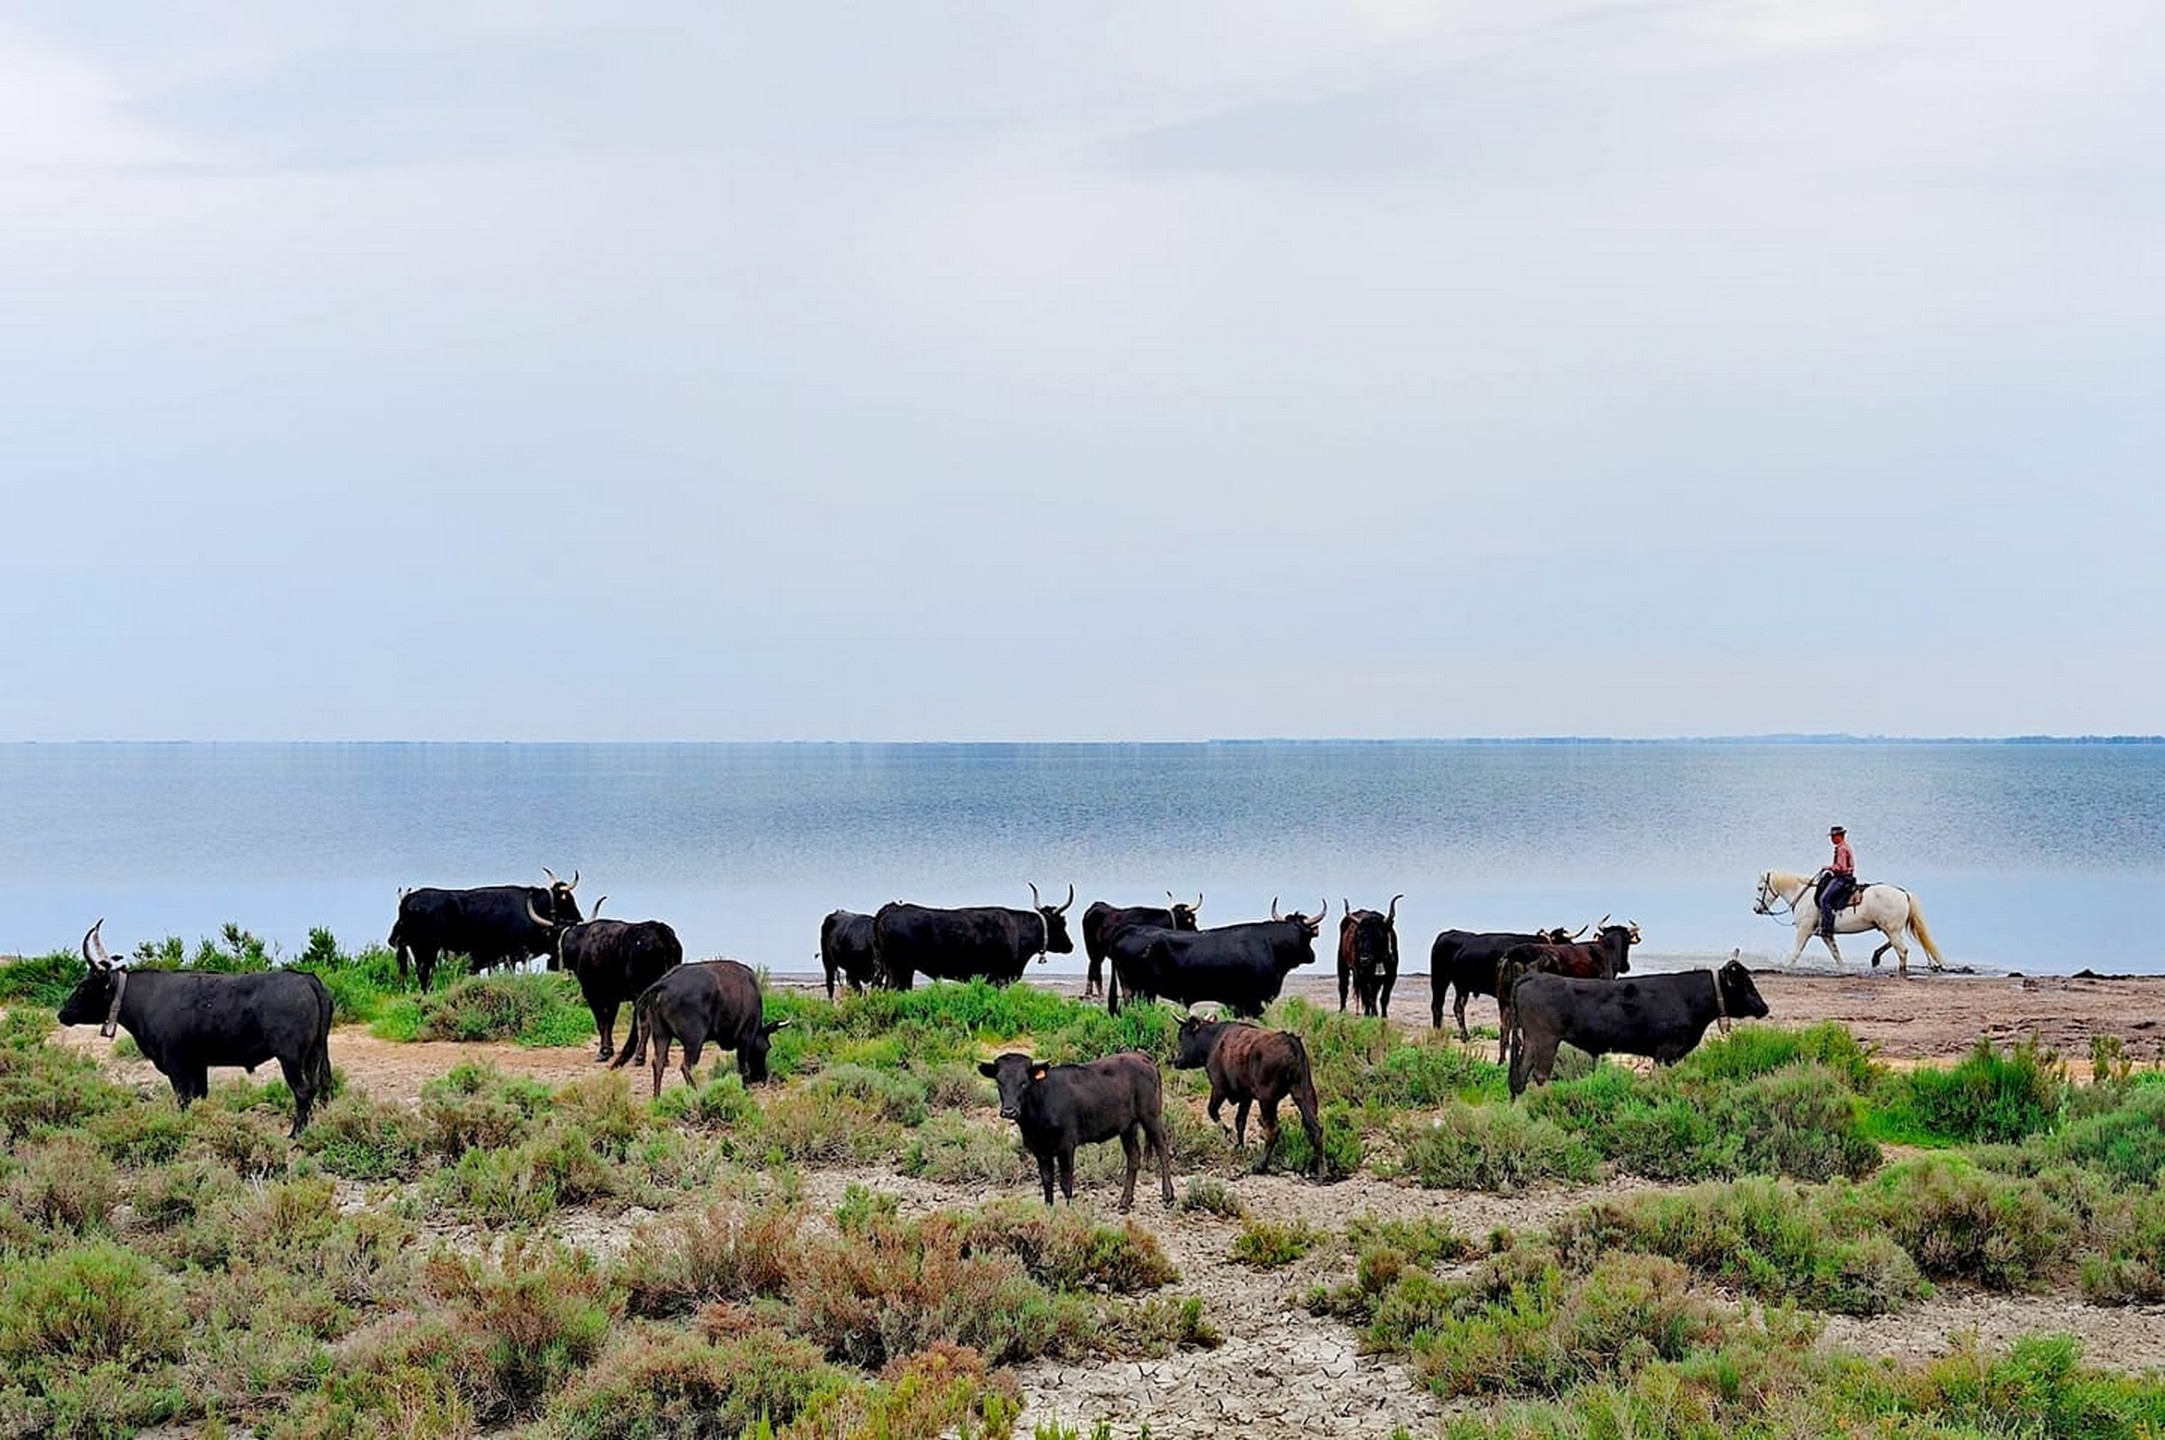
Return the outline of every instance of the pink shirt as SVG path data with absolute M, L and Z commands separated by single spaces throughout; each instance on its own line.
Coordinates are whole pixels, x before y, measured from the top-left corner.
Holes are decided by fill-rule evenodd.
M 1851 850 L 1846 837 L 1835 842 L 1833 859 L 1829 868 L 1834 872 L 1849 875 L 1854 874 L 1854 862 Z

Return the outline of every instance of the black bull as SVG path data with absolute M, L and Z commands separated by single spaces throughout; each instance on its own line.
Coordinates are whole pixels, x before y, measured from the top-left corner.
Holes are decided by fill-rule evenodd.
M 334 1009 L 328 990 L 315 975 L 289 969 L 233 975 L 155 970 L 132 971 L 111 961 L 94 926 L 82 942 L 89 973 L 62 1002 L 57 1016 L 61 1024 L 100 1023 L 108 1036 L 115 1026 L 126 1031 L 153 1066 L 169 1080 L 181 1108 L 208 1094 L 208 1068 L 238 1066 L 252 1073 L 264 1061 L 276 1058 L 295 1101 L 293 1137 L 305 1130 L 316 1098 L 330 1089 L 332 1075 L 327 1043 Z
M 1066 903 L 1056 907 L 1038 904 L 1032 909 L 989 907 L 939 909 L 895 902 L 882 906 L 874 917 L 873 942 L 882 982 L 892 989 L 910 990 L 918 973 L 933 979 L 967 980 L 980 977 L 1002 986 L 1020 979 L 1033 955 L 1042 961 L 1048 953 L 1072 954 L 1073 944 L 1063 915 L 1075 899 L 1071 885 Z M 1033 901 L 1040 899 L 1033 884 Z
M 1544 932 L 1471 932 L 1447 929 L 1436 936 L 1431 948 L 1431 994 L 1432 1028 L 1442 1028 L 1447 992 L 1457 990 L 1453 1007 L 1462 1042 L 1471 1042 L 1465 1014 L 1467 999 L 1474 994 L 1494 995 L 1498 966 L 1506 952 L 1522 944 L 1540 942 L 1568 943 L 1571 934 L 1558 927 Z
M 1081 922 L 1082 936 L 1088 963 L 1084 998 L 1103 994 L 1104 989 L 1104 968 L 1112 936 L 1126 928 L 1140 926 L 1192 932 L 1198 928 L 1198 915 L 1203 898 L 1200 894 L 1193 906 L 1176 901 L 1168 907 L 1115 907 L 1104 901 L 1094 902 L 1084 911 Z
M 597 1060 L 607 1062 L 615 1054 L 614 1026 L 620 1006 L 634 1003 L 646 988 L 683 962 L 683 947 L 673 929 L 664 922 L 596 919 L 556 928 L 555 956 L 557 967 L 572 973 L 595 1020 L 598 1040 Z M 639 1014 L 635 1008 L 625 1050 L 639 1049 L 641 1037 Z M 541 923 L 539 912 L 530 912 L 532 918 Z
M 1765 1017 L 1769 1010 L 1744 965 L 1733 959 L 1716 971 L 1703 970 L 1612 981 L 1575 979 L 1548 973 L 1527 974 L 1515 984 L 1509 1042 L 1509 1088 L 1515 1098 L 1530 1083 L 1547 1084 L 1559 1044 L 1568 1043 L 1594 1056 L 1617 1053 L 1647 1057 L 1659 1064 L 1672 1064 L 1696 1047 L 1709 1026 L 1718 1020 Z
M 1388 1006 L 1398 973 L 1399 952 L 1395 926 L 1395 909 L 1403 894 L 1393 896 L 1387 912 L 1351 908 L 1350 901 L 1342 900 L 1345 910 L 1341 923 L 1337 974 L 1341 1013 L 1347 1008 L 1349 985 L 1358 998 L 1363 1016 L 1388 1016 Z
M 584 918 L 572 893 L 578 881 L 577 872 L 569 883 L 554 879 L 545 887 L 506 885 L 462 889 L 418 888 L 401 893 L 397 919 L 386 942 L 395 950 L 402 984 L 406 978 L 409 953 L 422 991 L 429 990 L 437 961 L 444 952 L 466 954 L 476 971 L 553 954 L 556 927 L 580 922 Z M 534 912 L 549 918 L 537 924 Z
M 1121 987 L 1126 985 L 1131 997 L 1154 997 L 1189 1006 L 1210 1001 L 1241 1015 L 1259 1015 L 1280 993 L 1289 970 L 1314 962 L 1313 942 L 1323 920 L 1321 911 L 1312 919 L 1296 912 L 1280 918 L 1190 932 L 1144 927 L 1130 928 L 1114 936 L 1110 950 L 1113 974 L 1108 984 L 1108 1011 L 1118 1014 Z

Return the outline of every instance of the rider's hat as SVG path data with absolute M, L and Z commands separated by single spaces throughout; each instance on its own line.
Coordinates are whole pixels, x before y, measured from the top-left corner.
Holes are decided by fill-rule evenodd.
M 1845 827 L 1838 825 L 1834 825 L 1830 827 L 1830 835 L 1845 835 L 1846 831 Z

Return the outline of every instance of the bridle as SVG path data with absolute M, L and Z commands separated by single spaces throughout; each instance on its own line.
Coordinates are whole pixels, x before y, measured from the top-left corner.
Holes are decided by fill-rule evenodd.
M 1754 906 L 1754 912 L 1774 919 L 1792 928 L 1797 924 L 1796 901 L 1774 889 L 1770 877 L 1763 877 L 1760 883 L 1759 894 Z M 1778 902 L 1785 908 L 1779 912 L 1771 907 Z

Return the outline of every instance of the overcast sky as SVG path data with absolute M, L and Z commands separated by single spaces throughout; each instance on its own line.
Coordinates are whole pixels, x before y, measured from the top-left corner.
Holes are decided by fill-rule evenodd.
M 2117 3 L 1536 3 L 908 4 L 14 3 L 0 26 L 0 738 L 1016 739 L 1849 732 L 2000 734 L 2164 729 L 2165 7 Z

